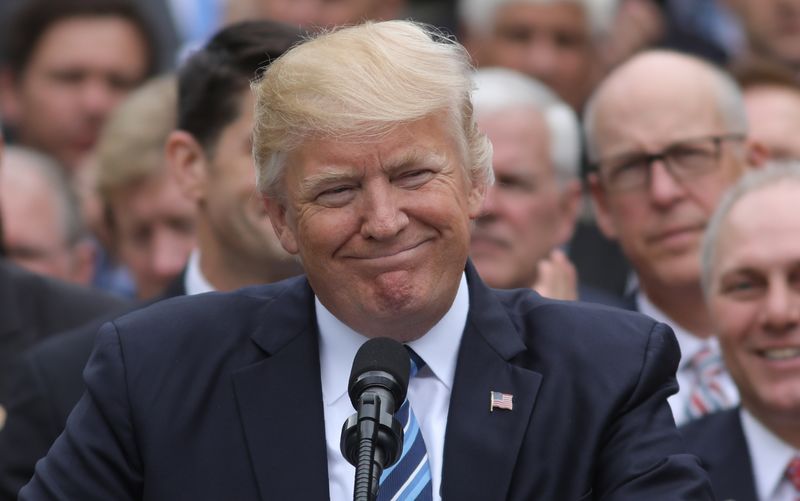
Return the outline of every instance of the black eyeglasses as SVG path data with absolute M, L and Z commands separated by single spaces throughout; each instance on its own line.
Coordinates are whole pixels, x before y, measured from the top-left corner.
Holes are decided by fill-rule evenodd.
M 744 134 L 726 134 L 686 140 L 675 143 L 659 153 L 647 154 L 641 153 L 622 155 L 597 162 L 597 168 L 601 180 L 608 191 L 616 192 L 635 191 L 640 190 L 649 185 L 651 166 L 656 161 L 662 161 L 667 169 L 676 180 L 685 181 L 701 177 L 714 171 L 718 168 L 722 144 L 727 141 L 741 141 L 745 139 Z

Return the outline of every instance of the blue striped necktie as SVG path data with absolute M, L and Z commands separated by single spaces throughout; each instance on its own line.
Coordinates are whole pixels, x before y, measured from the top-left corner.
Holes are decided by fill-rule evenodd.
M 432 500 L 432 477 L 425 443 L 416 417 L 407 398 L 396 413 L 396 417 L 404 426 L 404 438 L 402 455 L 396 463 L 382 472 L 377 499 L 379 501 Z M 407 346 L 411 360 L 410 379 L 416 376 L 417 372 L 425 366 L 425 362 Z

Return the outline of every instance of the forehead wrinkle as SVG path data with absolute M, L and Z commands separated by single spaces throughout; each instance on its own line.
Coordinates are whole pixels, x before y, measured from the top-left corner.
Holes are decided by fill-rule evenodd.
M 448 160 L 446 155 L 438 151 L 430 149 L 417 147 L 409 150 L 405 150 L 393 156 L 389 157 L 382 167 L 382 170 L 390 174 L 398 170 L 411 166 L 430 166 L 442 168 L 448 164 Z

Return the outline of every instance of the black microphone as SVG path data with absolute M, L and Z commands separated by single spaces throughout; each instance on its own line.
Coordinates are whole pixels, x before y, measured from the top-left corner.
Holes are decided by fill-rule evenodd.
M 343 425 L 340 448 L 343 455 L 356 469 L 354 491 L 354 501 L 373 501 L 377 496 L 379 481 L 383 469 L 395 463 L 401 455 L 403 439 L 402 425 L 394 418 L 394 414 L 406 398 L 410 367 L 409 355 L 403 345 L 389 338 L 374 338 L 363 344 L 354 359 L 348 386 L 348 393 L 352 403 L 357 412 L 349 417 Z

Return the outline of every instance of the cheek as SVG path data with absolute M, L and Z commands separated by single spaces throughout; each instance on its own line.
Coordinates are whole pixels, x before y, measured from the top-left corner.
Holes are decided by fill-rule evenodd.
M 710 310 L 717 334 L 722 345 L 734 353 L 747 341 L 748 333 L 755 327 L 759 308 L 759 306 L 720 299 L 711 299 Z
M 121 259 L 124 263 L 136 277 L 146 276 L 149 272 L 150 254 L 148 247 L 135 245 L 133 242 L 123 240 L 120 245 L 119 250 Z

